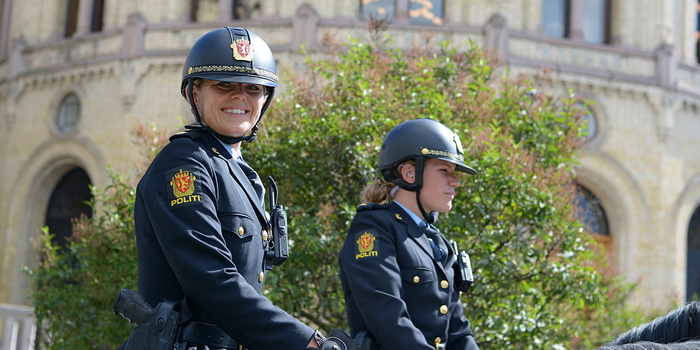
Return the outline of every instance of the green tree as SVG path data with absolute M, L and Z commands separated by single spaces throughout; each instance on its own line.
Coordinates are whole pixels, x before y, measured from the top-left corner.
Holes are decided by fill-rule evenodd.
M 627 295 L 628 288 L 613 276 L 599 273 L 606 264 L 575 215 L 575 181 L 572 169 L 581 140 L 581 112 L 575 109 L 573 95 L 558 99 L 546 93 L 548 81 L 546 72 L 534 75 L 513 75 L 506 70 L 496 71 L 493 63 L 472 43 L 459 52 L 445 43 L 435 44 L 429 35 L 409 52 L 390 48 L 391 42 L 375 31 L 371 41 L 352 40 L 342 47 L 329 38 L 326 44 L 334 52 L 326 58 L 306 61 L 308 70 L 296 74 L 290 86 L 263 122 L 264 135 L 247 149 L 261 173 L 273 175 L 281 186 L 281 198 L 290 211 L 293 254 L 287 265 L 274 271 L 269 296 L 283 308 L 306 317 L 325 329 L 345 325 L 343 300 L 337 270 L 337 257 L 362 188 L 379 176 L 375 165 L 383 136 L 398 123 L 415 118 L 431 118 L 441 121 L 462 136 L 467 163 L 479 170 L 478 176 L 464 177 L 451 213 L 442 217 L 439 224 L 443 232 L 470 253 L 477 282 L 463 300 L 477 339 L 484 349 L 547 349 L 600 344 L 625 328 L 627 323 L 612 325 L 611 313 L 629 321 L 635 313 L 622 310 L 622 304 L 610 302 L 609 295 Z M 610 328 L 590 332 L 590 323 L 605 322 Z

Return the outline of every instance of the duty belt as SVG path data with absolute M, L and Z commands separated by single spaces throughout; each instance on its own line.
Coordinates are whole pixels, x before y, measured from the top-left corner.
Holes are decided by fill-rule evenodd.
M 240 350 L 244 349 L 243 346 L 233 339 L 216 325 L 193 321 L 183 325 L 180 331 L 180 341 L 185 341 L 197 344 L 207 345 L 211 348 L 222 348 Z

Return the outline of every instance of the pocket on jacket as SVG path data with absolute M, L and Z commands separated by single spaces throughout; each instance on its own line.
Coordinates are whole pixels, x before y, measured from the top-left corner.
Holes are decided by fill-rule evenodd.
M 235 213 L 230 214 L 219 216 L 219 219 L 221 224 L 222 230 L 240 238 L 246 238 L 257 234 L 260 230 L 253 220 L 249 216 Z
M 401 271 L 401 277 L 404 282 L 411 285 L 416 285 L 416 286 L 431 282 L 434 280 L 434 276 L 433 272 L 430 268 L 424 267 L 403 267 Z

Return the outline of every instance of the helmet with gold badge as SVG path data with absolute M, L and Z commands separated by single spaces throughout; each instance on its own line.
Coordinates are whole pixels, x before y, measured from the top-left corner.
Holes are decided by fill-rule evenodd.
M 276 74 L 276 64 L 270 48 L 258 35 L 244 28 L 230 27 L 224 27 L 207 32 L 195 42 L 191 48 L 184 63 L 181 87 L 181 93 L 189 103 L 197 121 L 202 122 L 192 98 L 193 81 L 200 78 L 210 80 L 263 85 L 267 93 L 267 98 L 262 108 L 260 120 L 271 102 L 278 83 L 278 78 Z M 257 123 L 252 134 L 253 139 L 257 127 Z
M 463 147 L 458 135 L 442 123 L 429 119 L 414 119 L 399 124 L 387 134 L 382 144 L 379 155 L 379 168 L 384 180 L 395 183 L 400 187 L 412 191 L 419 190 L 422 186 L 422 175 L 425 158 L 433 158 L 443 160 L 455 164 L 458 171 L 470 174 L 477 174 L 474 169 L 464 164 Z M 402 180 L 397 168 L 397 166 L 409 160 L 416 160 L 416 173 L 418 177 L 414 183 L 408 183 Z

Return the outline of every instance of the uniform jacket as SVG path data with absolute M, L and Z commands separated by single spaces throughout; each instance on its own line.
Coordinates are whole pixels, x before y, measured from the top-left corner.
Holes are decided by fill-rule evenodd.
M 448 243 L 449 251 L 445 265 L 433 259 L 433 251 L 427 237 L 411 217 L 396 202 L 388 205 L 371 204 L 360 206 L 352 222 L 344 245 L 340 254 L 340 274 L 346 302 L 348 320 L 353 336 L 361 331 L 368 331 L 378 342 L 384 350 L 415 349 L 436 349 L 436 344 L 443 344 L 447 350 L 478 349 L 472 337 L 469 321 L 464 317 L 458 292 L 453 289 L 455 253 Z M 440 234 L 439 239 L 447 240 Z
M 239 165 L 211 133 L 199 129 L 172 136 L 170 143 L 157 155 L 138 185 L 134 212 L 138 255 L 139 291 L 153 307 L 165 299 L 179 301 L 186 295 L 189 306 L 195 314 L 194 320 L 215 324 L 248 349 L 305 349 L 314 331 L 282 310 L 272 305 L 261 293 L 265 276 L 265 250 L 268 225 L 263 206 Z

